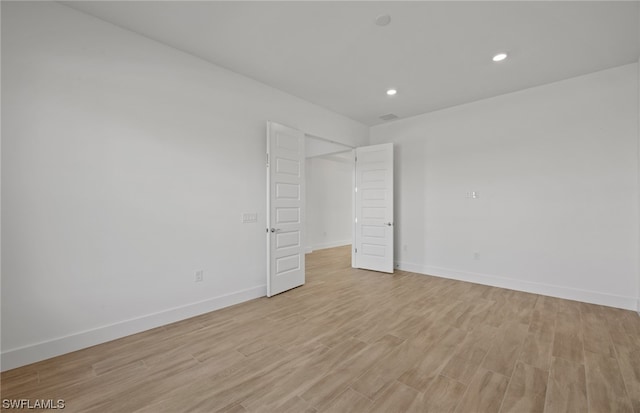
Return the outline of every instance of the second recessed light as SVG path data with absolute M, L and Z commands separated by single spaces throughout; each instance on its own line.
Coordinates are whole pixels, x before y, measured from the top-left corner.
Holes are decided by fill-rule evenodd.
M 393 96 L 397 94 L 397 90 L 395 89 L 388 89 L 386 92 L 387 95 L 389 96 Z
M 492 60 L 495 62 L 499 62 L 505 60 L 507 57 L 507 53 L 499 53 L 494 56 L 493 56 Z

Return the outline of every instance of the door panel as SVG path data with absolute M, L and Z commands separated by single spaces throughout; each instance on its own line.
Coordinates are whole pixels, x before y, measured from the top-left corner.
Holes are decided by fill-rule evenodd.
M 392 273 L 393 269 L 394 244 L 393 207 L 393 144 L 383 144 L 356 148 L 355 185 L 355 208 L 354 267 Z
M 305 142 L 304 133 L 277 123 L 268 122 L 267 147 L 267 293 L 269 297 L 304 284 L 305 280 L 304 231 L 305 193 Z

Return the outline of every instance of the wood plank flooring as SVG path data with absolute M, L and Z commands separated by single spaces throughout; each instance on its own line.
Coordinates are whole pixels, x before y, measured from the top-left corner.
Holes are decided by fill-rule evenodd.
M 315 252 L 307 256 L 307 285 L 272 298 L 259 299 L 3 373 L 1 377 L 2 399 L 65 399 L 67 412 L 350 412 L 619 412 L 640 413 L 640 317 L 634 312 L 398 271 L 394 275 L 350 269 L 350 247 L 342 247 Z

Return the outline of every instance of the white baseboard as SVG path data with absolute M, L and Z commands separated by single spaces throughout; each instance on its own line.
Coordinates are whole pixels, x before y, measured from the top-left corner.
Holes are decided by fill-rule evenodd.
M 312 246 L 311 245 L 311 249 L 315 251 L 316 250 L 331 248 L 348 245 L 351 245 L 352 241 L 353 240 L 349 239 L 348 240 L 329 242 L 330 243 L 316 244 Z
M 637 311 L 638 300 L 636 297 L 615 295 L 598 292 L 536 282 L 519 280 L 493 275 L 453 270 L 441 267 L 425 266 L 403 262 L 396 262 L 396 268 L 402 270 L 416 273 L 492 286 L 560 298 Z
M 266 296 L 266 284 L 258 287 L 236 292 L 170 309 L 136 318 L 108 325 L 35 344 L 5 351 L 1 355 L 1 370 L 4 371 L 96 345 L 185 319 L 189 318 L 253 299 Z

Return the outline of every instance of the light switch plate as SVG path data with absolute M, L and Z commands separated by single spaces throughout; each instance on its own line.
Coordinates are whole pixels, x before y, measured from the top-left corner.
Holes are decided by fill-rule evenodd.
M 243 213 L 242 216 L 242 223 L 256 223 L 257 221 L 257 213 Z

